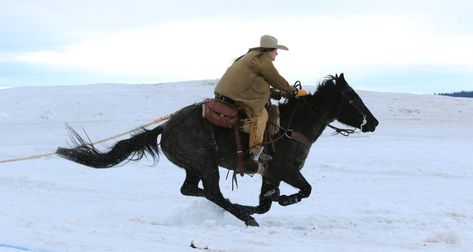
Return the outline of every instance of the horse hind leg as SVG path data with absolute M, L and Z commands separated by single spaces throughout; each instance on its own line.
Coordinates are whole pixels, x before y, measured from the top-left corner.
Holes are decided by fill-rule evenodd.
M 211 172 L 209 172 L 202 177 L 204 194 L 206 198 L 224 209 L 236 217 L 241 220 L 248 226 L 259 226 L 255 219 L 251 216 L 245 208 L 240 205 L 234 204 L 228 200 L 224 198 L 220 190 L 219 183 L 219 177 L 218 168 L 217 167 Z
M 191 169 L 186 169 L 186 177 L 184 182 L 180 190 L 183 195 L 190 196 L 204 197 L 204 190 L 198 187 L 198 185 L 201 179 L 199 175 L 194 171 L 189 170 Z

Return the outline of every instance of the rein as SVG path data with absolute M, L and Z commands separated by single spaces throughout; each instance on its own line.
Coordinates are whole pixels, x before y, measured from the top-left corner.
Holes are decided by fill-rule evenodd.
M 306 136 L 301 133 L 298 132 L 291 129 L 292 121 L 293 123 L 294 115 L 296 110 L 294 108 L 291 113 L 291 114 L 287 128 L 285 128 L 281 126 L 278 127 L 284 131 L 281 133 L 277 133 L 280 135 L 274 139 L 272 139 L 269 141 L 264 142 L 260 145 L 272 144 L 279 141 L 280 140 L 285 137 L 286 137 L 302 144 L 307 148 L 309 149 L 311 145 L 313 142 L 309 140 Z M 299 87 L 300 86 L 300 82 L 298 80 L 295 85 L 298 83 Z M 274 149 L 274 145 L 273 144 L 273 149 Z
M 348 101 L 348 103 L 354 107 L 363 117 L 363 121 L 361 125 L 360 124 L 360 129 L 367 123 L 366 116 L 366 115 L 353 101 L 353 99 L 349 99 L 346 95 L 346 91 L 345 89 L 342 93 L 342 99 L 340 100 L 339 109 L 338 107 L 337 118 L 340 114 L 342 109 L 343 99 L 349 100 Z M 344 129 L 334 126 L 327 122 L 325 122 L 327 126 L 336 131 L 333 135 L 337 135 L 339 134 L 346 137 L 356 132 L 356 129 Z M 314 111 L 310 105 L 305 99 L 304 102 L 308 108 L 310 112 L 314 115 L 321 121 L 323 121 L 317 112 Z
M 291 127 L 295 113 L 295 109 L 293 109 L 290 118 L 287 128 L 281 127 L 278 127 L 284 131 L 277 137 L 269 141 L 263 143 L 262 145 L 271 144 L 275 143 L 285 137 L 292 139 L 304 145 L 308 148 L 310 148 L 310 144 L 314 143 L 301 133 L 292 130 Z M 324 122 L 326 127 L 332 128 L 335 132 L 334 131 L 333 135 L 341 135 L 347 137 L 352 134 L 356 133 L 356 129 L 345 129 L 334 126 L 329 123 L 321 118 L 320 114 L 315 111 L 309 104 L 306 99 L 302 99 L 302 100 L 308 109 L 310 113 L 316 117 L 320 121 Z M 360 128 L 367 123 L 366 119 L 366 115 L 354 104 L 353 100 L 348 98 L 345 91 L 342 94 L 342 98 L 338 107 L 337 118 L 340 114 L 342 109 L 343 99 L 347 99 L 350 105 L 352 105 L 363 117 L 363 121 Z M 294 86 L 301 88 L 301 82 L 297 80 Z
M 332 134 L 334 135 L 338 135 L 339 134 L 343 136 L 347 137 L 350 135 L 355 133 L 355 130 L 353 129 L 344 129 L 336 127 L 325 121 L 324 120 L 325 125 L 336 131 Z M 310 105 L 306 100 L 304 100 L 304 104 L 308 107 L 309 111 L 321 121 L 323 121 L 318 113 L 314 111 Z M 341 111 L 342 104 L 343 100 L 341 100 L 337 114 L 338 115 L 340 115 Z M 343 92 L 343 96 L 345 99 L 345 96 Z
M 335 126 L 333 126 L 329 124 L 327 126 L 331 128 L 336 131 L 332 134 L 334 135 L 338 135 L 339 134 L 343 136 L 348 137 L 350 135 L 355 133 L 356 131 L 353 129 L 342 129 Z

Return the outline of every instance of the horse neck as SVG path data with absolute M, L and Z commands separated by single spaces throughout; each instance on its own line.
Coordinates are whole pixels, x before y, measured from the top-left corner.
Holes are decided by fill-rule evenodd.
M 281 120 L 281 126 L 302 133 L 313 142 L 321 135 L 327 124 L 333 121 L 335 117 L 333 106 L 333 102 L 327 102 L 319 97 L 312 97 L 315 102 L 306 102 L 302 100 L 296 101 L 292 101 L 287 104 L 283 104 L 280 106 Z M 315 104 L 309 108 L 309 104 Z M 306 99 L 305 97 L 300 99 Z

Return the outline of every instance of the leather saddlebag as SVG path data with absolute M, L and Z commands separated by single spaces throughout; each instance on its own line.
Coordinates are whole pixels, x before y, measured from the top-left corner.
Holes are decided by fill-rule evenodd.
M 232 104 L 216 99 L 209 99 L 204 101 L 202 105 L 203 116 L 212 124 L 219 127 L 227 128 L 231 128 L 235 126 L 238 120 L 238 110 L 236 106 Z

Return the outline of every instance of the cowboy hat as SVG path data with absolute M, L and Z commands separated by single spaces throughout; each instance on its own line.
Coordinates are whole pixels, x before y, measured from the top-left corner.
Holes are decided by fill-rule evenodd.
M 269 35 L 263 35 L 260 39 L 260 46 L 256 47 L 250 48 L 250 50 L 260 48 L 273 48 L 285 50 L 289 50 L 286 46 L 278 44 L 278 40 L 274 37 Z

